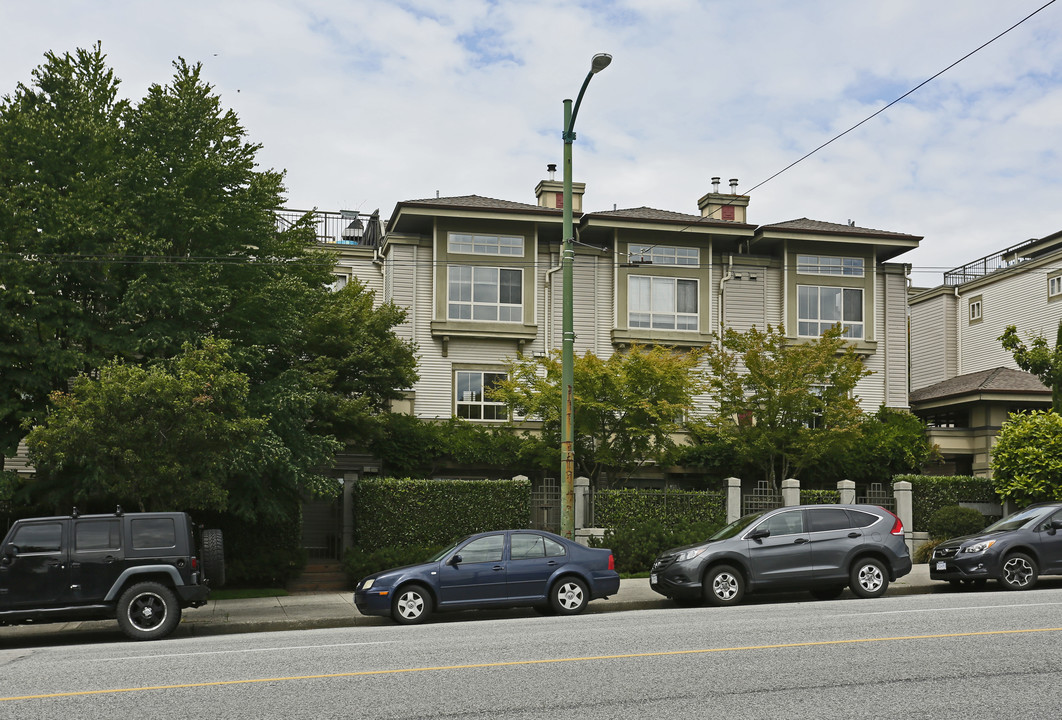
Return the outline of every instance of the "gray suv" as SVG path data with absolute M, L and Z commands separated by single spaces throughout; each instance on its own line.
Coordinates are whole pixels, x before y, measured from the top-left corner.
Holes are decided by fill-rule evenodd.
M 224 584 L 224 552 L 221 530 L 201 530 L 198 548 L 193 523 L 188 515 L 180 512 L 124 513 L 120 510 L 110 515 L 78 515 L 34 518 L 15 521 L 0 547 L 0 625 L 116 618 L 122 631 L 133 640 L 150 640 L 168 636 L 179 623 L 183 608 L 205 605 L 211 588 Z
M 857 597 L 872 598 L 883 595 L 890 582 L 911 572 L 912 563 L 900 519 L 886 509 L 868 505 L 812 505 L 788 507 L 746 515 L 726 526 L 705 542 L 667 551 L 654 561 L 649 582 L 655 591 L 678 601 L 704 600 L 714 605 L 732 605 L 740 602 L 747 591 L 809 589 L 817 599 L 836 599 L 847 585 Z

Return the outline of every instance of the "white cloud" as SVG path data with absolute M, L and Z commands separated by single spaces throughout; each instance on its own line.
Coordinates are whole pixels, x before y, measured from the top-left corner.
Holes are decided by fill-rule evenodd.
M 578 118 L 574 163 L 576 179 L 587 183 L 587 209 L 647 206 L 692 213 L 714 175 L 739 178 L 742 193 L 878 109 L 1040 7 L 1042 1 L 937 0 L 929 13 L 921 0 L 863 3 L 781 0 L 750 0 L 742 3 L 687 0 L 504 0 L 358 0 L 354 2 L 267 0 L 166 4 L 127 0 L 92 3 L 61 1 L 0 4 L 0 25 L 8 29 L 0 49 L 0 93 L 9 94 L 43 61 L 45 51 L 66 52 L 101 41 L 128 97 L 139 99 L 151 83 L 168 83 L 174 58 L 203 63 L 205 78 L 239 115 L 253 141 L 262 143 L 261 165 L 286 170 L 292 207 L 380 209 L 385 216 L 403 199 L 472 193 L 528 202 L 548 163 L 561 162 L 562 99 L 576 95 L 594 52 L 610 52 L 615 62 L 592 82 Z M 916 284 L 938 283 L 940 271 L 1062 227 L 1057 129 L 1062 118 L 1062 47 L 1055 40 L 1061 4 L 1048 9 L 874 119 L 753 192 L 749 219 L 764 224 L 804 216 L 926 236 L 921 248 L 899 258 L 916 266 Z

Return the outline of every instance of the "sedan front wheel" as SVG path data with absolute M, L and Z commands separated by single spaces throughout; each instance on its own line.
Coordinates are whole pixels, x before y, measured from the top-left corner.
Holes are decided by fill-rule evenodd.
M 402 624 L 416 624 L 422 622 L 432 613 L 432 598 L 425 588 L 419 585 L 407 585 L 399 590 L 392 603 L 392 616 L 395 621 Z

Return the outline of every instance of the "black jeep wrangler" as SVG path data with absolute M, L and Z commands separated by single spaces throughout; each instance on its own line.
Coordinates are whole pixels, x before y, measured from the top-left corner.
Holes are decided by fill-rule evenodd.
M 177 512 L 151 513 L 123 513 L 120 508 L 112 515 L 78 515 L 76 509 L 71 516 L 26 519 L 15 521 L 0 547 L 0 625 L 73 621 L 116 618 L 124 634 L 135 640 L 152 640 L 170 635 L 180 621 L 182 608 L 202 606 L 207 601 L 210 589 L 224 584 L 224 554 L 221 530 L 201 530 L 198 554 L 193 523 L 188 514 Z

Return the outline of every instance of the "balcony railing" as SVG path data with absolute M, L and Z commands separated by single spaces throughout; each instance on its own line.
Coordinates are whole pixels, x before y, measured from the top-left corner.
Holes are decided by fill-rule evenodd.
M 951 270 L 944 273 L 944 284 L 948 286 L 957 286 L 985 276 L 991 273 L 1017 265 L 1026 260 L 1018 251 L 1035 241 L 1027 241 L 971 262 L 963 266 Z
M 315 222 L 317 241 L 322 244 L 345 245 L 379 246 L 382 235 L 378 213 L 367 215 L 352 211 L 332 212 L 331 211 L 312 211 Z M 274 209 L 274 213 L 278 229 L 283 230 L 291 227 L 309 211 L 289 209 Z

